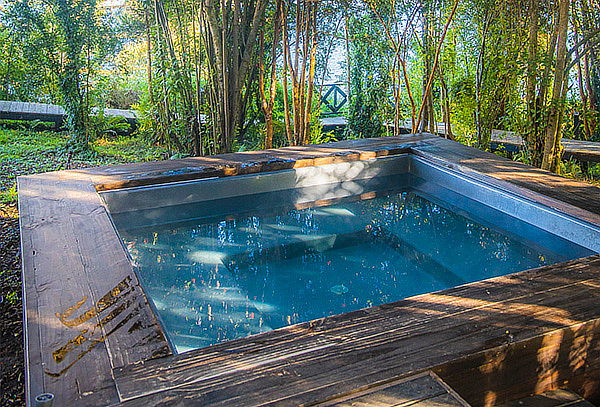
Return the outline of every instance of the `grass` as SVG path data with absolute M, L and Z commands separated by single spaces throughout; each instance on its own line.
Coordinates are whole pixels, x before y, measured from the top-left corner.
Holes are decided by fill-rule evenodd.
M 127 162 L 148 161 L 159 160 L 168 158 L 168 154 L 166 150 L 159 147 L 150 145 L 140 138 L 133 137 L 119 136 L 119 137 L 110 139 L 104 138 L 97 140 L 92 146 L 93 151 L 108 160 L 116 160 L 120 162 Z
M 111 138 L 101 138 L 91 143 L 89 152 L 73 156 L 64 153 L 69 139 L 67 134 L 53 131 L 30 129 L 10 129 L 0 127 L 0 203 L 14 203 L 17 197 L 16 184 L 16 176 L 67 169 L 142 161 L 159 160 L 168 157 L 167 151 L 159 146 L 151 145 L 140 138 L 129 136 L 122 136 Z
M 12 185 L 7 191 L 0 191 L 0 203 L 7 204 L 16 203 L 17 201 L 17 194 L 16 185 Z
M 592 184 L 596 186 L 600 186 L 600 164 L 596 163 L 595 165 L 591 162 L 586 172 L 582 169 L 580 163 L 574 160 L 566 160 L 561 163 L 560 172 L 561 175 L 570 178 L 586 182 Z

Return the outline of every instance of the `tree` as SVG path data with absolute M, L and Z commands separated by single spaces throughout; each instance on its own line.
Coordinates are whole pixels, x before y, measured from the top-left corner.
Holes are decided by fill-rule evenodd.
M 63 105 L 67 116 L 67 123 L 71 136 L 69 147 L 75 150 L 87 150 L 89 141 L 95 136 L 95 127 L 91 118 L 92 108 L 95 103 L 93 92 L 94 71 L 114 43 L 110 39 L 109 28 L 102 26 L 100 19 L 101 15 L 95 0 L 20 0 L 11 5 L 8 15 L 14 33 L 18 34 L 30 47 L 20 49 L 24 61 L 32 62 L 32 66 L 40 70 L 25 75 L 35 75 L 44 79 L 35 94 L 48 94 L 47 102 L 58 102 Z M 29 100 L 39 98 L 22 92 L 19 96 Z M 5 83 L 9 84 L 15 81 L 7 73 Z M 12 74 L 12 69 L 6 72 Z
M 379 137 L 385 133 L 384 123 L 394 118 L 393 106 L 389 102 L 389 91 L 392 86 L 392 78 L 390 74 L 394 63 L 393 58 L 389 52 L 387 38 L 378 28 L 378 19 L 371 10 L 357 10 L 347 20 L 348 43 L 349 73 L 349 91 L 348 132 L 357 137 Z
M 276 6 L 271 17 L 273 26 L 269 65 L 268 72 L 265 61 L 267 57 L 267 53 L 265 49 L 265 27 L 261 28 L 260 33 L 260 51 L 258 56 L 259 62 L 259 92 L 261 100 L 261 106 L 264 114 L 265 122 L 265 131 L 264 148 L 273 148 L 274 127 L 273 123 L 274 115 L 275 100 L 277 92 L 277 66 L 278 50 L 281 40 L 282 25 L 284 17 L 283 0 L 276 0 Z M 269 73 L 269 83 L 267 88 L 266 76 Z
M 283 26 L 284 70 L 283 83 L 286 132 L 290 145 L 297 145 L 308 144 L 310 140 L 310 132 L 311 118 L 313 111 L 313 100 L 315 85 L 316 60 L 318 41 L 317 28 L 319 0 L 296 0 L 294 7 L 289 6 L 283 9 L 285 21 Z M 293 34 L 293 43 L 290 34 L 291 16 L 295 16 L 295 22 Z M 292 101 L 290 105 L 288 90 L 288 75 L 291 80 L 291 93 Z M 293 122 L 290 118 L 293 114 Z
M 90 55 L 94 46 L 93 41 L 96 33 L 94 29 L 97 25 L 96 14 L 96 0 L 47 0 L 53 13 L 58 27 L 61 32 L 63 40 L 64 59 L 59 81 L 63 103 L 67 116 L 67 123 L 72 135 L 71 147 L 86 150 L 89 142 L 93 137 L 90 120 L 91 107 L 89 82 L 92 68 Z
M 259 32 L 264 20 L 267 0 L 203 0 L 201 6 L 204 41 L 208 58 L 209 78 L 209 103 L 211 114 L 210 123 L 218 144 L 216 150 L 222 152 L 231 150 L 234 141 L 244 123 L 247 105 L 251 94 L 256 71 L 255 57 Z
M 561 128 L 564 102 L 566 95 L 568 84 L 567 69 L 567 39 L 569 22 L 570 0 L 559 0 L 558 9 L 558 19 L 554 36 L 557 37 L 556 54 L 556 61 L 554 72 L 552 96 L 550 100 L 550 107 L 545 132 L 544 149 L 542 161 L 542 168 L 556 172 L 560 161 L 560 150 Z

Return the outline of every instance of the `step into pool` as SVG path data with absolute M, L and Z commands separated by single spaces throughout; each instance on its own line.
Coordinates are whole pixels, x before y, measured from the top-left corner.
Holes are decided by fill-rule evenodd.
M 114 223 L 131 257 L 145 292 L 151 300 L 172 346 L 178 353 L 248 336 L 303 322 L 396 301 L 417 295 L 594 254 L 600 250 L 600 233 L 596 227 L 479 179 L 473 179 L 408 155 L 381 159 L 296 169 L 256 175 L 212 179 L 106 192 L 103 196 Z

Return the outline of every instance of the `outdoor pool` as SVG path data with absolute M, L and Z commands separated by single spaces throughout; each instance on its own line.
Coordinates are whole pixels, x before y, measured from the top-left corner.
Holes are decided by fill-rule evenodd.
M 212 179 L 119 190 L 102 193 L 114 223 L 134 263 L 143 288 L 153 304 L 173 348 L 179 353 L 328 316 L 397 301 L 408 297 L 594 254 L 599 251 L 600 233 L 595 226 L 468 177 L 408 155 L 361 162 L 337 164 L 224 179 Z

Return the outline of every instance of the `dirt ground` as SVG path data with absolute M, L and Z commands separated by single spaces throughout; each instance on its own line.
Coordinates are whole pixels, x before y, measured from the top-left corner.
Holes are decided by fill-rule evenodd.
M 18 213 L 15 204 L 0 204 L 0 339 L 0 406 L 24 406 L 24 369 L 21 294 L 21 276 L 19 230 L 18 225 Z

